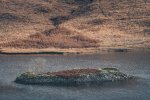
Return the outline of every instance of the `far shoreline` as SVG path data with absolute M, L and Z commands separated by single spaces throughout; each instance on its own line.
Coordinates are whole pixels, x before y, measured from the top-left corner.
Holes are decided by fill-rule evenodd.
M 119 53 L 127 52 L 142 51 L 140 52 L 146 51 L 150 51 L 150 48 L 113 48 L 109 47 L 111 48 L 73 48 L 65 49 L 55 48 L 39 49 L 22 49 L 10 48 L 0 49 L 0 55 L 35 55 L 40 54 L 55 55 L 75 55 L 90 54 L 98 54 L 102 53 L 117 52 L 121 52 Z

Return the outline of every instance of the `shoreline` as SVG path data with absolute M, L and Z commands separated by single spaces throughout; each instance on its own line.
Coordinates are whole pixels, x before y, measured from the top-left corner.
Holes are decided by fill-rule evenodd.
M 10 48 L 0 49 L 0 54 L 3 55 L 31 55 L 36 54 L 34 55 L 39 54 L 47 54 L 52 55 L 56 54 L 57 55 L 67 55 L 71 54 L 75 55 L 86 54 L 97 54 L 101 53 L 116 52 L 127 52 L 142 51 L 150 51 L 150 48 L 113 48 L 109 47 L 111 48 L 73 48 L 65 49 L 55 48 L 39 49 L 18 49 Z

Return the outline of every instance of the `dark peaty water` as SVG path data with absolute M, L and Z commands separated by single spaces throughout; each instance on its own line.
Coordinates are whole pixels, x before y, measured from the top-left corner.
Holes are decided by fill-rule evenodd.
M 150 52 L 148 51 L 146 52 L 138 52 L 116 53 L 111 53 L 95 55 L 68 55 L 70 56 L 62 55 L 33 55 L 27 56 L 23 55 L 15 56 L 8 56 L 0 55 L 0 100 L 150 100 Z M 122 71 L 123 72 L 140 77 L 139 79 L 135 81 L 131 81 L 123 83 L 106 84 L 102 84 L 98 86 L 90 86 L 70 87 L 45 86 L 31 85 L 25 85 L 17 84 L 13 82 L 17 76 L 24 72 L 29 71 L 43 72 L 63 70 L 65 69 L 80 68 L 102 68 L 105 67 L 115 67 Z

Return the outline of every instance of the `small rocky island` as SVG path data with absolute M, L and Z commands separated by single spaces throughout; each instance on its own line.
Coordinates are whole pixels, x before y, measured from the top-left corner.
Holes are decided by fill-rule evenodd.
M 15 82 L 17 83 L 24 84 L 38 84 L 45 85 L 43 84 L 54 85 L 72 85 L 89 84 L 102 83 L 107 82 L 111 82 L 124 81 L 129 80 L 134 78 L 134 77 L 123 73 L 118 70 L 119 69 L 113 68 L 107 68 L 97 69 L 93 69 L 87 68 L 89 69 L 77 69 L 67 70 L 55 72 L 51 72 L 36 74 L 32 72 L 28 72 L 24 73 L 20 76 L 16 78 Z

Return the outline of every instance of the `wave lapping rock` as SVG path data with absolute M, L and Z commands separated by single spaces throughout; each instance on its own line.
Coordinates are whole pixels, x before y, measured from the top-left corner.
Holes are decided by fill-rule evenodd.
M 119 69 L 111 68 L 104 68 L 102 69 L 76 69 L 61 71 L 55 72 L 51 72 L 45 73 L 35 74 L 31 72 L 27 72 L 22 74 L 21 76 L 17 77 L 15 81 L 16 83 L 25 84 L 40 84 L 59 85 L 76 85 L 92 83 L 99 83 L 108 82 L 123 81 L 131 79 L 135 78 L 134 77 L 123 73 L 118 70 Z

